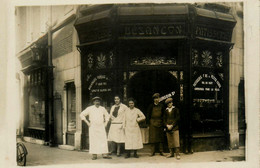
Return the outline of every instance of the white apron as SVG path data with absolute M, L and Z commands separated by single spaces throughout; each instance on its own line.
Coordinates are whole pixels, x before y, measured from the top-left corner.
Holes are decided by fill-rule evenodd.
M 119 106 L 120 106 L 117 117 L 112 120 L 111 123 L 110 130 L 109 128 L 108 140 L 111 141 L 118 143 L 124 143 L 125 141 L 125 137 L 123 127 L 123 123 L 125 115 L 125 111 L 127 110 L 127 106 L 121 103 Z M 113 113 L 116 106 L 114 105 L 113 105 L 110 111 L 110 116 L 114 116 Z
M 89 152 L 91 154 L 101 154 L 108 153 L 108 148 L 107 137 L 105 127 L 105 121 L 106 123 L 109 119 L 109 115 L 104 107 L 101 106 L 98 108 L 94 106 L 90 106 L 83 111 L 80 116 L 83 117 L 89 116 L 90 125 L 89 130 L 89 145 L 90 143 Z
M 137 121 L 145 120 L 145 117 L 143 113 L 137 108 L 132 109 L 132 110 L 128 108 L 128 109 L 125 114 L 125 121 L 124 125 L 125 129 L 125 149 L 130 150 L 135 150 L 143 148 L 143 145 L 141 131 L 139 125 Z

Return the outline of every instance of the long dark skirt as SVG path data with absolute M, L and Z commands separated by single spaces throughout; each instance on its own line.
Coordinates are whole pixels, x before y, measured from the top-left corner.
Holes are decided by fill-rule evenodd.
M 163 141 L 163 132 L 164 134 L 163 129 L 162 127 L 156 127 L 152 125 L 150 125 L 149 128 L 149 143 L 162 143 Z

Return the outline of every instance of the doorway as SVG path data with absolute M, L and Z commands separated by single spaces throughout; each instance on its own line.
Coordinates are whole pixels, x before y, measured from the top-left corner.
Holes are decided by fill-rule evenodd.
M 150 70 L 148 71 L 143 71 L 139 72 L 130 79 L 128 86 L 128 97 L 133 97 L 136 101 L 136 107 L 140 109 L 144 114 L 146 117 L 147 115 L 147 110 L 149 105 L 153 103 L 152 95 L 155 93 L 160 93 L 160 98 L 164 97 L 161 102 L 164 105 L 165 98 L 169 96 L 173 98 L 174 106 L 178 107 L 179 105 L 179 85 L 177 79 L 171 74 L 167 71 L 157 70 Z M 143 142 L 149 143 L 149 136 L 147 126 L 145 123 L 141 123 L 143 124 L 139 124 L 141 128 L 141 133 L 142 131 L 145 136 L 143 138 Z M 164 152 L 168 152 L 167 141 L 166 134 L 164 137 L 164 142 L 163 147 Z M 174 93 L 173 95 L 171 94 Z
M 169 94 L 173 92 L 174 92 L 174 95 L 172 96 L 175 107 L 179 105 L 179 86 L 176 78 L 171 74 L 167 71 L 159 70 L 149 70 L 147 71 L 143 71 L 139 72 L 130 79 L 128 86 L 128 97 L 133 97 L 136 101 L 136 107 L 138 108 L 146 115 L 149 104 L 153 103 L 152 95 L 155 93 L 160 93 L 161 97 Z

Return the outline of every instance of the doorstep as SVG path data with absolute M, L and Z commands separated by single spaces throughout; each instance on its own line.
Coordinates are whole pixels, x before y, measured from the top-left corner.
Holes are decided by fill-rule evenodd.
M 68 145 L 58 145 L 59 150 L 60 149 L 73 151 L 75 148 L 74 146 Z
M 30 137 L 23 137 L 23 139 L 25 142 L 29 142 L 30 143 L 44 145 L 45 144 L 44 140 L 42 140 Z

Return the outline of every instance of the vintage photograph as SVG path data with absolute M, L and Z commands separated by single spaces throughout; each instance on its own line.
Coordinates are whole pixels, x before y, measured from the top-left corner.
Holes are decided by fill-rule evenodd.
M 246 148 L 247 130 L 245 109 L 244 48 L 244 2 L 200 2 L 196 3 L 128 3 L 28 6 L 15 6 L 15 35 L 16 83 L 18 95 L 19 109 L 16 133 L 17 149 L 17 164 L 21 166 L 68 165 L 76 163 L 107 163 L 111 164 L 120 163 L 159 163 L 228 162 L 241 162 L 246 161 Z

